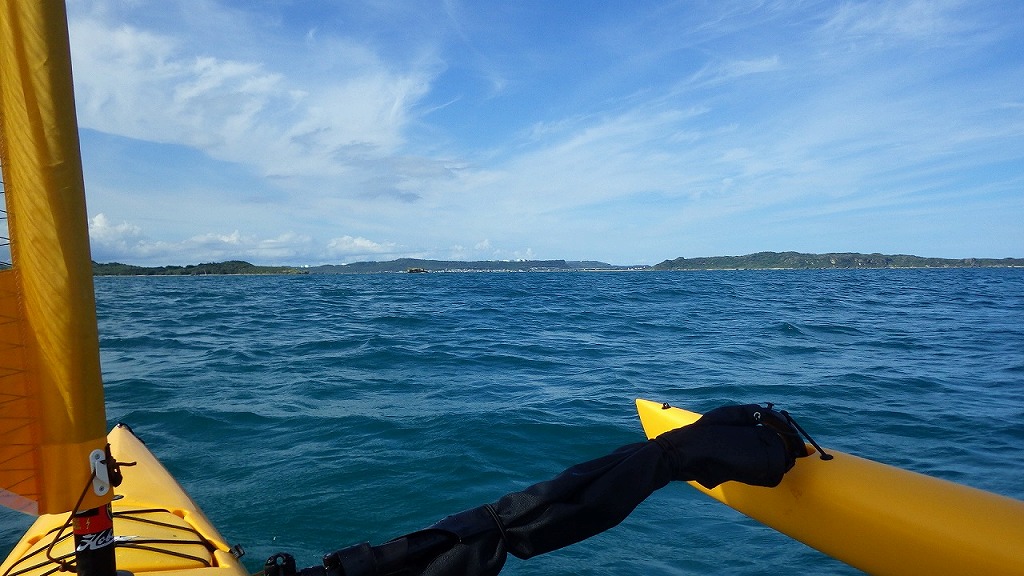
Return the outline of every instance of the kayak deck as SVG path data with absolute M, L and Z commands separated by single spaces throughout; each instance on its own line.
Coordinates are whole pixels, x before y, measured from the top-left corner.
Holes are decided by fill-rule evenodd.
M 247 572 L 221 536 L 183 489 L 128 427 L 118 424 L 108 436 L 112 454 L 123 466 L 124 482 L 115 491 L 119 497 L 111 504 L 116 547 L 117 568 L 137 574 L 159 573 L 163 576 L 248 576 Z M 41 515 L 29 529 L 0 568 L 0 574 L 7 576 L 44 576 L 60 571 L 62 562 L 73 561 L 73 538 L 71 526 L 66 526 L 69 514 Z

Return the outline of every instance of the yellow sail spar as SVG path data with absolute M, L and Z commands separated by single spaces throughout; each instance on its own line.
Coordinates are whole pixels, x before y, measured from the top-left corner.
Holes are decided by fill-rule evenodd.
M 33 514 L 70 512 L 84 493 L 81 509 L 93 508 L 110 501 L 111 493 L 98 497 L 91 488 L 90 452 L 105 448 L 105 421 L 83 179 L 71 76 L 70 53 L 63 2 L 56 0 L 0 0 L 0 154 L 13 266 L 0 272 L 0 504 Z

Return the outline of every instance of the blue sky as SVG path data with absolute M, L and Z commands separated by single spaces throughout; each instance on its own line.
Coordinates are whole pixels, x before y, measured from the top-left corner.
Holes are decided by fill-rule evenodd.
M 954 257 L 1024 257 L 1024 2 L 1011 1 L 757 2 L 548 2 L 237 0 L 68 0 L 68 7 L 94 260 L 153 265 L 239 259 L 261 264 L 309 265 L 413 257 L 444 259 L 595 259 L 617 264 L 653 264 L 669 258 L 743 254 L 765 250 L 882 252 Z

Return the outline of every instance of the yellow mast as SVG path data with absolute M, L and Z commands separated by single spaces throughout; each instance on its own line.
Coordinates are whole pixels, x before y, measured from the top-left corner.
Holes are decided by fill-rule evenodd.
M 0 159 L 8 215 L 13 267 L 0 272 L 0 504 L 31 514 L 70 512 L 84 493 L 81 509 L 97 508 L 111 500 L 110 490 L 98 496 L 91 486 L 90 453 L 105 446 L 105 421 L 84 187 L 71 76 L 70 52 L 64 3 L 58 0 L 0 0 Z

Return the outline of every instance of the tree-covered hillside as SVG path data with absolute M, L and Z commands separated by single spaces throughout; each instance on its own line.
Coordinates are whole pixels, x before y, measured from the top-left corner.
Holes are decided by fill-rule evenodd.
M 869 268 L 944 268 L 1024 266 L 1024 259 L 1017 258 L 995 259 L 979 258 L 957 259 L 930 258 L 908 255 L 895 255 L 848 253 L 836 253 L 814 254 L 791 252 L 761 252 L 743 256 L 729 256 L 690 258 L 678 258 L 665 261 L 652 267 L 653 270 L 755 269 L 820 269 L 837 268 L 846 269 Z
M 146 267 L 117 263 L 108 263 L 104 264 L 93 262 L 93 275 L 115 276 L 120 275 L 211 275 L 266 274 L 291 274 L 304 273 L 303 270 L 291 267 L 277 267 L 257 266 L 244 261 L 228 261 L 217 263 L 204 263 L 195 265 L 177 266 Z

